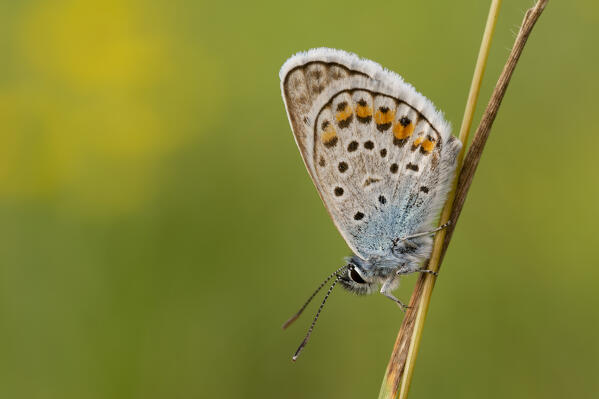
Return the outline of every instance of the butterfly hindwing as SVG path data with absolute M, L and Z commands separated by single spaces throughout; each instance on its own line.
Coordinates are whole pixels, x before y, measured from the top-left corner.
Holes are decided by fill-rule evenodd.
M 449 126 L 428 100 L 418 93 L 397 75 L 382 68 L 377 64 L 338 50 L 318 49 L 292 57 L 281 69 L 282 90 L 290 121 L 302 156 L 321 197 L 340 232 L 352 250 L 363 259 L 388 252 L 393 239 L 429 228 L 445 198 L 461 143 L 450 135 Z

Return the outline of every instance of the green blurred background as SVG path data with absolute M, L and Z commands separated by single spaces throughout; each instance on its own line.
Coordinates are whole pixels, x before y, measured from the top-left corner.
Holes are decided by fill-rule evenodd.
M 315 306 L 287 332 L 279 328 L 326 275 L 339 266 L 348 251 L 317 196 L 294 143 L 280 95 L 278 71 L 285 59 L 297 51 L 319 46 L 342 47 L 394 69 L 442 108 L 458 130 L 489 3 L 484 1 L 420 2 L 270 2 L 96 1 L 2 1 L 0 13 L 0 398 L 375 398 L 403 314 L 383 296 L 355 297 L 339 289 L 331 298 L 308 347 L 295 365 L 289 360 L 309 325 Z M 410 397 L 509 398 L 596 397 L 599 391 L 599 343 L 597 225 L 599 217 L 597 92 L 599 4 L 589 1 L 551 1 L 532 35 L 500 111 L 433 296 Z M 524 11 L 533 1 L 503 1 L 478 112 L 479 116 L 507 56 Z M 416 277 L 406 277 L 397 295 L 407 301 Z

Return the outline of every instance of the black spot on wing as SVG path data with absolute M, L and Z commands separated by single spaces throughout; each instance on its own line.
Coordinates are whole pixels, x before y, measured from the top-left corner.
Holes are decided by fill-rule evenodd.
M 408 126 L 411 122 L 411 121 L 408 117 L 404 116 L 398 122 L 404 127 Z
M 347 118 L 338 122 L 338 126 L 341 128 L 347 128 L 351 123 L 353 119 L 353 114 Z
M 383 132 L 387 130 L 391 127 L 391 123 L 383 123 L 381 124 L 377 124 L 376 126 L 378 131 Z
M 406 169 L 416 171 L 420 170 L 419 169 L 418 165 L 412 163 L 408 163 L 406 166 Z
M 332 138 L 332 139 L 325 143 L 324 144 L 327 148 L 331 148 L 335 146 L 337 144 L 338 140 L 338 138 L 336 136 Z
M 370 114 L 369 116 L 363 117 L 357 116 L 358 121 L 364 124 L 368 124 L 372 119 L 372 117 Z
M 380 182 L 381 180 L 377 178 L 370 177 L 364 181 L 364 187 L 366 187 L 374 183 Z
M 394 137 L 393 142 L 393 144 L 401 148 L 402 147 L 407 143 L 408 139 L 398 139 Z

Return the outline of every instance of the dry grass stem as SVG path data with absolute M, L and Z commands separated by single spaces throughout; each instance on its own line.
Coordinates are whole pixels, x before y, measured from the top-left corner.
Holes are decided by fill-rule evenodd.
M 460 214 L 494 120 L 512 75 L 528 38 L 536 22 L 545 8 L 548 0 L 538 0 L 534 7 L 527 11 L 510 54 L 490 99 L 461 168 L 461 162 L 458 163 L 458 172 L 456 189 L 450 196 L 442 213 L 440 223 L 451 220 L 453 224 L 436 235 L 432 254 L 428 264 L 429 269 L 438 271 Z M 406 312 L 395 343 L 378 398 L 407 398 L 416 357 L 435 279 L 434 275 L 422 274 L 416 284 L 410 302 L 410 309 Z M 483 39 L 460 133 L 460 138 L 466 143 L 482 75 L 500 1 L 493 0 Z M 463 158 L 464 148 L 460 154 L 459 162 Z

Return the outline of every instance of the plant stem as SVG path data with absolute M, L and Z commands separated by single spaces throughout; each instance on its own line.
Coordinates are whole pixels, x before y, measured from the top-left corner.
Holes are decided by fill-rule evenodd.
M 540 16 L 548 0 L 538 0 L 534 7 L 527 11 L 514 45 L 478 127 L 462 168 L 461 164 L 479 90 L 500 1 L 493 0 L 472 83 L 460 132 L 460 138 L 464 144 L 458 158 L 458 170 L 454 183 L 456 188 L 450 195 L 442 212 L 440 223 L 444 223 L 450 219 L 453 223 L 446 229 L 436 235 L 432 252 L 427 268 L 438 272 L 442 260 L 457 222 L 492 125 L 518 60 L 535 23 Z M 422 274 L 416 284 L 410 303 L 410 308 L 406 313 L 395 343 L 378 399 L 399 397 L 401 399 L 407 398 L 423 328 L 435 280 L 434 275 Z
M 464 163 L 459 175 L 455 198 L 451 216 L 452 223 L 447 230 L 447 234 L 444 241 L 442 256 L 443 257 L 447 248 L 464 204 L 469 189 L 493 123 L 512 76 L 528 38 L 535 24 L 542 13 L 548 1 L 549 0 L 538 0 L 534 7 L 527 11 L 507 61 L 495 87 L 478 127 L 465 159 Z
M 403 365 L 390 359 L 383 385 L 387 388 L 389 381 L 393 383 L 392 389 L 399 389 L 399 398 L 407 398 L 410 386 L 423 329 L 435 280 L 434 276 L 430 275 L 422 280 L 423 284 L 418 284 L 415 291 L 419 295 L 413 294 L 410 305 L 414 311 L 410 315 L 412 320 L 409 324 L 412 330 L 406 329 L 404 334 L 401 327 L 398 339 L 403 338 L 401 354 L 406 353 Z M 452 184 L 453 186 L 441 214 L 439 224 L 447 223 L 451 214 L 457 180 L 461 167 L 467 145 L 470 130 L 486 64 L 495 27 L 501 3 L 501 0 L 492 0 L 475 68 L 460 130 L 459 137 L 463 145 L 457 159 L 456 176 Z M 428 269 L 438 272 L 443 244 L 447 230 L 443 230 L 436 234 L 431 255 L 428 264 Z M 397 396 L 396 392 L 391 392 L 386 397 L 393 398 Z M 391 381 L 387 378 L 391 375 L 395 378 Z M 404 367 L 396 368 L 397 364 Z
M 459 135 L 460 141 L 464 144 L 458 156 L 458 163 L 457 170 L 459 171 L 461 167 L 467 145 L 470 130 L 475 111 L 481 85 L 484 74 L 492 40 L 501 4 L 501 0 L 493 0 L 491 4 L 482 40 L 468 97 L 460 130 Z M 446 203 L 445 209 L 451 208 L 451 197 Z

